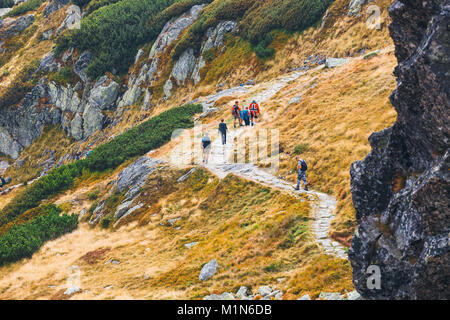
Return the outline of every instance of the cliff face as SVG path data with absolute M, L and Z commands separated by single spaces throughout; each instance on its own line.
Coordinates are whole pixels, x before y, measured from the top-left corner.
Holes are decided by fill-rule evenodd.
M 450 265 L 450 208 L 449 151 L 450 114 L 449 110 L 450 72 L 450 0 L 421 1 L 417 0 L 396 2 L 388 9 L 393 21 L 389 28 L 395 44 L 398 66 L 394 72 L 398 80 L 398 86 L 391 96 L 391 100 L 398 114 L 397 121 L 392 127 L 373 134 L 369 139 L 373 150 L 364 160 L 353 163 L 351 170 L 351 188 L 358 221 L 358 228 L 354 236 L 349 255 L 353 268 L 353 279 L 355 287 L 367 299 L 450 299 Z M 380 269 L 380 289 L 370 289 L 367 282 L 374 278 L 367 268 L 376 264 Z

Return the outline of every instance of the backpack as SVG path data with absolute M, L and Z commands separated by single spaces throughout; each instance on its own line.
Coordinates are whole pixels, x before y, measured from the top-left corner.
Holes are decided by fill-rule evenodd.
M 237 115 L 240 113 L 238 113 L 240 109 L 238 105 L 234 105 L 232 108 L 232 113 L 233 115 Z
M 307 171 L 308 168 L 305 160 L 301 160 L 301 171 Z

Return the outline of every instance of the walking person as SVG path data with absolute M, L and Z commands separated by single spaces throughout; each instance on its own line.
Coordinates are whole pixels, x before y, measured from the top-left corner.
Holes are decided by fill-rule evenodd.
M 245 124 L 245 126 L 249 126 L 250 124 L 250 113 L 248 105 L 244 111 L 243 109 L 243 115 L 242 117 Z
M 251 119 L 251 124 L 253 127 L 255 123 L 258 122 L 258 118 L 260 117 L 260 108 L 258 104 L 257 104 L 255 100 L 254 99 L 250 105 L 250 109 L 249 107 Z
M 241 124 L 242 126 L 242 120 L 240 114 L 240 110 L 239 103 L 240 102 L 236 101 L 232 108 L 232 114 L 234 119 L 234 123 L 233 121 L 234 128 L 236 128 L 236 120 L 238 120 L 240 126 Z
M 208 134 L 209 133 L 205 133 L 202 139 L 203 158 L 203 163 L 207 164 L 209 159 L 209 155 L 211 151 L 211 139 Z
M 303 180 L 304 186 L 304 190 L 308 192 L 307 177 L 306 175 L 307 167 L 306 161 L 297 156 L 296 158 L 298 171 L 297 184 L 295 188 L 293 189 L 298 190 L 300 190 L 300 184 L 301 180 Z
M 218 130 L 221 135 L 222 141 L 222 145 L 226 145 L 226 141 L 227 133 L 228 129 L 226 123 L 225 124 L 224 119 L 222 119 L 220 124 Z

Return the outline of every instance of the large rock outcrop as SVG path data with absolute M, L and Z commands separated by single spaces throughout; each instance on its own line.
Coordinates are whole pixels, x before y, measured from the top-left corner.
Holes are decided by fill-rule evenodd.
M 28 146 L 40 136 L 45 125 L 60 125 L 71 136 L 78 140 L 91 136 L 95 131 L 103 129 L 109 123 L 109 119 L 103 112 L 114 108 L 119 94 L 119 85 L 105 76 L 95 83 L 89 91 L 86 87 L 86 99 L 80 97 L 74 86 L 63 86 L 43 78 L 24 98 L 18 106 L 10 106 L 0 111 L 0 152 L 17 159 L 22 149 Z M 47 102 L 42 104 L 42 100 Z
M 397 121 L 392 127 L 372 135 L 369 140 L 373 149 L 365 159 L 354 163 L 351 168 L 351 187 L 358 225 L 349 254 L 353 269 L 353 283 L 365 299 L 450 299 L 450 198 L 449 161 L 450 105 L 449 101 L 450 81 L 450 0 L 411 1 L 395 1 L 389 10 L 393 21 L 390 26 L 390 32 L 395 44 L 398 63 L 394 73 L 398 79 L 398 86 L 391 96 L 391 100 L 398 114 Z M 379 287 L 376 283 L 376 269 L 380 269 Z

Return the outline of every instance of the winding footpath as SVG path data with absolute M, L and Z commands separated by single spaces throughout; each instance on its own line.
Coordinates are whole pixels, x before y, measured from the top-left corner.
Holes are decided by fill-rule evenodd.
M 324 250 L 326 254 L 335 256 L 342 259 L 348 259 L 346 250 L 342 245 L 328 237 L 329 229 L 336 210 L 336 201 L 334 197 L 321 192 L 300 190 L 296 191 L 291 184 L 284 180 L 280 179 L 251 163 L 234 163 L 232 160 L 234 155 L 235 147 L 233 143 L 235 137 L 245 133 L 249 129 L 240 128 L 228 132 L 227 143 L 224 147 L 220 137 L 216 139 L 212 142 L 211 152 L 208 164 L 203 165 L 220 178 L 224 178 L 227 174 L 232 173 L 240 177 L 271 187 L 287 192 L 296 196 L 300 193 L 306 193 L 313 206 L 314 214 L 314 221 L 312 227 L 315 240 Z M 251 100 L 255 100 L 261 103 L 270 99 L 289 82 L 298 78 L 304 72 L 295 72 L 276 80 L 268 82 L 262 90 L 252 95 Z M 226 95 L 248 92 L 249 94 L 252 86 L 246 86 L 228 89 L 226 93 L 222 93 L 211 96 L 205 98 L 205 107 L 209 107 L 215 102 L 210 102 Z

